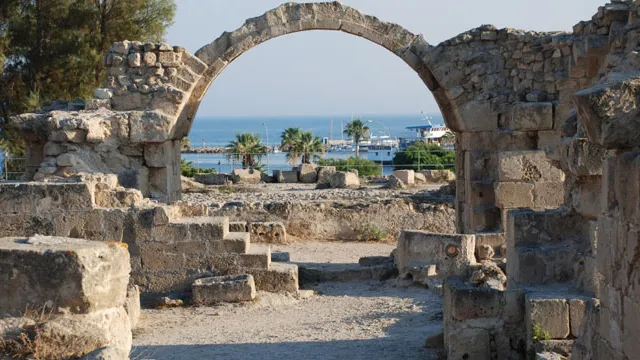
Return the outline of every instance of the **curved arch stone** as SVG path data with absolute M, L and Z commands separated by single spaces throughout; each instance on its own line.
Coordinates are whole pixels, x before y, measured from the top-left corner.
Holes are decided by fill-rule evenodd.
M 302 31 L 319 30 L 339 31 L 361 37 L 381 46 L 398 56 L 414 70 L 428 87 L 433 92 L 447 122 L 458 123 L 452 119 L 454 113 L 451 109 L 447 96 L 435 79 L 428 66 L 423 60 L 431 47 L 421 35 L 416 35 L 396 24 L 382 21 L 375 17 L 367 15 L 358 10 L 335 1 L 318 3 L 286 3 L 258 17 L 249 19 L 239 28 L 232 32 L 225 32 L 216 40 L 198 50 L 194 55 L 208 67 L 196 83 L 178 118 L 173 134 L 174 140 L 188 135 L 191 125 L 201 101 L 209 87 L 231 62 L 248 50 L 266 41 L 277 37 Z

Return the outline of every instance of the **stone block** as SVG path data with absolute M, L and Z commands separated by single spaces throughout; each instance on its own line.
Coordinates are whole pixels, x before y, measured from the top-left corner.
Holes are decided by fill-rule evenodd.
M 125 302 L 124 307 L 130 321 L 130 326 L 132 330 L 137 326 L 141 313 L 140 291 L 138 285 L 129 285 L 127 290 L 127 294 Z
M 536 131 L 487 131 L 485 132 L 471 133 L 465 132 L 460 135 L 460 150 L 469 151 L 502 151 L 525 150 L 536 150 L 538 139 Z
M 454 330 L 445 336 L 445 342 L 447 346 L 447 359 L 461 359 L 488 360 L 492 359 L 491 354 L 491 347 L 490 334 L 488 329 L 478 328 L 466 328 L 462 327 Z
M 417 231 L 403 230 L 400 234 L 395 259 L 396 265 L 400 272 L 409 267 L 429 265 L 436 265 L 438 272 L 438 276 L 445 277 L 452 275 L 466 275 L 468 266 L 475 263 L 475 238 L 473 235 L 443 234 L 439 234 Z
M 232 182 L 231 176 L 227 174 L 220 174 L 217 173 L 213 174 L 195 174 L 195 181 L 207 185 L 230 185 Z
M 283 182 L 284 183 L 298 183 L 299 179 L 298 178 L 298 171 L 282 171 L 281 174 Z
M 425 182 L 430 183 L 438 184 L 439 183 L 448 183 L 457 179 L 455 173 L 449 170 L 425 170 L 418 173 L 422 174 L 425 178 Z
M 231 177 L 234 183 L 249 184 L 256 184 L 260 183 L 262 178 L 261 175 L 262 173 L 260 171 L 253 169 L 236 169 L 232 171 Z
M 235 222 L 229 222 L 229 232 L 248 232 L 248 223 L 245 221 L 239 221 Z
M 414 170 L 397 170 L 393 172 L 393 175 L 405 184 L 408 185 L 414 185 L 415 183 L 415 174 Z
M 351 172 L 338 172 L 333 174 L 331 178 L 330 185 L 333 188 L 360 188 L 360 183 L 359 179 L 357 175 Z
M 560 207 L 564 203 L 565 195 L 565 188 L 563 182 L 538 182 L 534 184 L 533 195 L 533 207 L 537 209 L 555 209 Z
M 271 253 L 271 261 L 274 262 L 290 262 L 290 256 L 289 252 L 285 252 L 277 251 Z
M 532 131 L 553 130 L 553 120 L 554 122 L 553 104 L 550 102 L 540 102 L 536 103 L 520 103 L 515 105 L 512 110 L 510 117 L 506 122 L 506 129 L 517 131 Z
M 580 330 L 582 324 L 586 314 L 587 309 L 586 305 L 585 300 L 581 299 L 569 299 L 569 307 L 570 327 L 571 335 L 577 338 L 581 335 Z
M 276 262 L 271 264 L 270 269 L 251 269 L 250 272 L 254 277 L 257 290 L 278 293 L 288 293 L 297 294 L 299 288 L 298 281 L 298 268 L 297 264 L 281 263 Z
M 61 211 L 70 212 L 75 212 L 90 211 L 92 207 L 91 201 L 92 195 L 88 185 L 83 183 L 5 183 L 0 185 L 0 213 L 5 214 L 27 214 L 32 215 L 56 213 Z
M 309 184 L 312 183 L 316 183 L 318 180 L 318 174 L 315 166 L 311 164 L 303 164 L 298 167 L 298 174 L 299 180 L 301 183 L 305 183 Z
M 562 182 L 565 178 L 564 172 L 553 165 L 547 157 L 545 151 L 508 151 L 499 153 L 498 166 L 498 180 L 502 182 Z
M 174 141 L 170 141 L 158 144 L 144 144 L 144 153 L 145 165 L 150 168 L 161 168 L 168 167 L 175 164 L 175 162 L 179 157 L 176 152 L 179 154 L 180 148 L 176 146 Z
M 192 286 L 193 302 L 198 305 L 205 305 L 203 306 L 214 305 L 223 302 L 235 302 L 250 301 L 254 299 L 256 295 L 256 290 L 253 275 L 232 275 L 228 276 L 204 278 L 196 280 Z
M 426 176 L 421 173 L 416 173 L 414 174 L 415 182 L 418 183 L 423 184 L 427 182 Z
M 450 278 L 445 280 L 443 296 L 443 301 L 445 304 L 445 313 L 447 317 L 446 321 L 462 321 L 481 318 L 497 318 L 502 315 L 503 303 L 503 296 L 504 292 L 490 288 L 478 287 L 473 286 L 463 281 L 459 278 Z
M 534 185 L 533 183 L 518 182 L 500 182 L 495 185 L 495 191 L 496 205 L 504 209 L 519 208 L 530 208 L 534 207 L 534 199 L 533 195 Z
M 334 166 L 322 166 L 318 168 L 318 183 L 323 184 L 330 184 L 331 180 L 331 178 L 336 172 L 336 167 Z
M 39 334 L 42 342 L 46 342 L 49 338 L 53 340 L 62 338 L 70 340 L 74 338 L 78 339 L 78 343 L 93 342 L 99 346 L 110 346 L 116 349 L 119 353 L 129 354 L 132 346 L 132 335 L 129 318 L 123 306 L 93 311 L 86 314 L 67 314 L 55 317 L 43 323 Z
M 173 121 L 169 116 L 157 112 L 147 111 L 133 111 L 129 114 L 130 132 L 130 140 L 132 144 L 143 143 L 161 143 L 166 141 L 169 139 L 169 135 Z
M 274 244 L 285 244 L 287 240 L 286 228 L 283 223 L 277 222 L 252 222 L 248 224 L 248 228 L 251 235 L 251 240 L 254 242 L 262 242 Z
M 492 107 L 489 101 L 469 101 L 459 107 L 460 116 L 464 120 L 463 129 L 459 132 L 472 132 L 493 131 L 498 129 L 498 112 L 494 109 Z
M 538 325 L 544 331 L 548 331 L 551 339 L 566 339 L 570 334 L 569 305 L 565 299 L 561 299 L 533 298 L 527 297 L 525 301 L 526 326 L 528 339 L 532 339 L 534 325 Z
M 20 313 L 27 309 L 50 309 L 54 312 L 66 312 L 76 314 L 85 314 L 96 311 L 121 306 L 125 300 L 130 269 L 129 254 L 126 248 L 117 243 L 107 243 L 56 237 L 35 236 L 28 238 L 0 238 L 0 267 L 3 279 L 0 283 L 0 288 L 3 294 L 0 298 L 0 312 L 4 314 Z

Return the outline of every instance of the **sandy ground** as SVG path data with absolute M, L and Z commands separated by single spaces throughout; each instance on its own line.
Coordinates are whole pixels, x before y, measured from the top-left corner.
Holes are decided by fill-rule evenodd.
M 389 256 L 391 252 L 396 246 L 395 244 L 350 242 L 302 242 L 285 245 L 270 245 L 258 243 L 251 243 L 251 250 L 266 250 L 267 247 L 271 247 L 271 251 L 289 252 L 291 262 L 300 263 L 358 263 L 359 257 L 372 256 Z
M 252 304 L 227 304 L 215 307 L 160 310 L 144 310 L 139 328 L 134 331 L 134 349 L 132 359 L 349 359 L 436 359 L 436 352 L 422 348 L 426 334 L 439 326 L 442 318 L 440 297 L 423 288 L 395 288 L 392 281 L 386 283 L 372 282 L 324 283 L 314 286 L 315 295 L 301 299 L 290 296 L 260 292 Z M 306 243 L 271 247 L 272 249 L 291 252 L 292 260 L 298 262 L 356 262 L 360 256 L 388 255 L 393 246 L 382 244 L 350 243 Z

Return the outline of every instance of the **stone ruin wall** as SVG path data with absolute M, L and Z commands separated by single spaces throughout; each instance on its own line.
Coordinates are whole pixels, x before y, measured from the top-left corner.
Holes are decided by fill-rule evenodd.
M 506 230 L 509 290 L 503 292 L 475 290 L 453 280 L 445 286 L 445 342 L 452 357 L 473 354 L 477 359 L 521 354 L 531 347 L 531 325 L 540 322 L 553 331 L 553 340 L 579 339 L 574 348 L 574 358 L 627 359 L 640 352 L 632 341 L 640 335 L 637 323 L 640 312 L 637 272 L 637 184 L 637 128 L 638 51 L 638 2 L 616 1 L 600 8 L 592 20 L 575 25 L 573 33 L 538 33 L 484 26 L 462 34 L 435 47 L 428 45 L 422 38 L 337 3 L 287 4 L 247 23 L 191 56 L 180 48 L 124 42 L 115 45 L 107 56 L 108 76 L 105 89 L 98 89 L 84 112 L 56 111 L 23 115 L 18 119 L 27 137 L 30 164 L 37 179 L 71 176 L 82 171 L 117 173 L 121 184 L 143 190 L 145 195 L 171 201 L 179 198 L 179 140 L 187 134 L 199 103 L 211 82 L 233 59 L 254 46 L 273 37 L 296 31 L 320 29 L 345 31 L 383 45 L 407 62 L 433 92 L 449 127 L 457 133 L 457 224 L 459 233 L 501 233 Z M 560 294 L 546 292 L 558 284 L 563 290 Z

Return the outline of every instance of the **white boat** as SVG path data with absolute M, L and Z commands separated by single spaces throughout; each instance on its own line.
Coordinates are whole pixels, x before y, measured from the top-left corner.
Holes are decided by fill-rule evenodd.
M 371 141 L 371 145 L 368 146 L 368 151 L 367 156 L 368 160 L 373 161 L 384 164 L 391 164 L 396 154 L 399 150 L 399 143 L 396 139 L 392 139 L 388 136 L 380 136 L 378 137 L 372 137 Z

